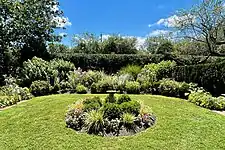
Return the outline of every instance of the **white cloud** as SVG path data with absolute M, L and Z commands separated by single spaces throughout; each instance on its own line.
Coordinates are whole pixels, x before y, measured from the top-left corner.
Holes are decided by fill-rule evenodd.
M 156 30 L 152 31 L 149 35 L 150 36 L 157 36 L 164 35 L 168 35 L 172 32 L 168 30 Z
M 179 26 L 179 22 L 182 21 L 184 24 L 186 20 L 186 24 L 187 23 L 193 22 L 195 19 L 195 17 L 191 15 L 181 16 L 180 16 L 175 15 L 171 16 L 167 18 L 163 18 L 159 20 L 156 24 L 158 25 L 162 25 L 166 27 L 175 27 Z

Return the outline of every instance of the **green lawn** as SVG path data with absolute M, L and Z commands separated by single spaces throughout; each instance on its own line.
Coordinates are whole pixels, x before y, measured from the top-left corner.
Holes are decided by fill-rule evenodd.
M 151 106 L 157 117 L 157 122 L 155 126 L 143 132 L 131 137 L 121 137 L 107 138 L 95 136 L 91 136 L 86 134 L 78 134 L 74 131 L 65 127 L 64 117 L 69 104 L 77 100 L 91 95 L 53 95 L 55 96 L 40 97 L 36 98 L 0 112 L 0 150 L 15 149 L 58 149 L 62 150 L 67 149 L 88 149 L 86 150 L 95 149 L 136 149 L 140 150 L 147 149 L 171 149 L 169 150 L 178 149 L 184 150 L 187 149 L 207 149 L 214 150 L 225 149 L 225 117 L 211 112 L 210 111 L 196 106 L 183 100 L 158 96 L 145 95 L 139 96 L 130 96 L 134 99 L 144 100 L 145 104 Z

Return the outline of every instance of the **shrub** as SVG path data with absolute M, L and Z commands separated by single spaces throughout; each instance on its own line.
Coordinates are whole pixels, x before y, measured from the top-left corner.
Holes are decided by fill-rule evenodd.
M 153 81 L 157 81 L 163 79 L 161 78 L 166 78 L 171 76 L 172 69 L 176 66 L 176 63 L 172 61 L 163 61 L 157 64 L 154 63 L 146 65 L 144 67 L 142 70 L 142 74 L 145 76 L 153 78 Z
M 80 94 L 86 94 L 88 89 L 83 85 L 77 85 L 76 90 L 77 93 Z
M 32 83 L 30 89 L 32 94 L 35 96 L 42 96 L 51 94 L 52 87 L 51 86 L 49 82 L 45 81 L 35 81 L 33 82 Z
M 94 92 L 99 93 L 106 93 L 106 91 L 110 90 L 114 90 L 116 85 L 113 84 L 115 84 L 115 80 L 116 78 L 112 76 L 106 76 L 106 77 L 102 79 L 102 80 L 97 83 L 92 84 L 91 91 L 91 93 L 96 93 Z
M 100 134 L 104 135 L 104 124 L 103 113 L 99 111 L 93 110 L 87 114 L 85 123 L 87 127 L 87 132 L 90 134 L 98 134 L 96 135 Z
M 86 86 L 87 87 L 91 87 L 92 84 L 95 83 L 99 82 L 101 80 L 103 80 L 101 79 L 105 77 L 103 76 L 107 76 L 103 73 L 105 72 L 93 71 L 89 70 L 88 72 L 83 73 L 80 79 L 80 83 Z
M 102 111 L 104 112 L 104 118 L 108 118 L 110 120 L 118 118 L 119 119 L 121 115 L 122 114 L 121 109 L 119 105 L 114 103 L 108 103 L 104 104 Z
M 102 106 L 102 102 L 100 98 L 98 97 L 95 97 L 91 98 L 86 98 L 83 102 L 84 106 L 84 110 L 85 112 L 93 110 L 97 110 Z
M 18 102 L 19 102 L 18 96 L 0 96 L 0 108 L 4 108 L 4 107 L 16 104 Z
M 125 102 L 130 102 L 131 100 L 131 98 L 127 95 L 120 95 L 118 98 L 117 103 L 120 104 L 121 104 Z
M 120 107 L 123 113 L 127 113 L 134 114 L 136 116 L 139 114 L 141 106 L 139 102 L 133 100 L 131 101 L 122 103 L 121 105 L 120 103 Z
M 124 74 L 128 74 L 132 75 L 134 79 L 136 79 L 138 74 L 141 72 L 141 67 L 137 65 L 129 65 L 127 66 L 122 68 L 119 72 L 119 74 L 122 74 L 120 75 Z
M 67 112 L 65 122 L 66 120 L 67 127 L 71 128 L 78 131 L 79 130 L 81 130 L 84 126 L 85 124 L 86 114 L 81 111 L 83 110 L 77 109 L 72 109 Z
M 168 79 L 164 79 L 158 82 L 161 84 L 159 85 L 158 90 L 161 95 L 176 97 L 184 98 L 185 97 L 185 93 L 188 93 L 189 91 L 189 86 L 190 88 L 189 84 L 188 84 L 184 82 L 177 82 L 173 80 Z
M 128 94 L 139 94 L 140 92 L 140 83 L 138 82 L 132 81 L 134 82 L 130 81 L 128 82 L 127 83 L 126 81 L 125 90 Z
M 135 131 L 136 127 L 134 122 L 135 118 L 136 117 L 132 114 L 126 113 L 124 113 L 122 118 L 123 124 L 124 122 L 124 126 L 127 130 L 131 130 Z
M 134 81 L 133 75 L 132 77 L 130 74 L 124 74 L 117 76 L 117 77 L 116 81 L 117 85 L 116 89 L 120 91 L 121 93 L 125 90 L 125 86 L 127 81 Z
M 220 97 L 216 98 L 217 97 L 212 97 L 212 95 L 206 92 L 202 91 L 196 91 L 198 92 L 193 92 L 189 95 L 188 100 L 193 103 L 199 106 L 210 109 L 215 110 L 225 110 L 225 99 L 224 97 Z
M 74 65 L 70 62 L 58 59 L 53 60 L 49 62 L 44 60 L 40 58 L 35 57 L 30 60 L 24 62 L 23 65 L 22 72 L 21 70 L 22 85 L 30 86 L 33 81 L 42 80 L 46 81 L 48 80 L 53 85 L 56 78 L 59 78 L 60 81 L 66 79 L 67 76 L 66 76 L 69 71 L 73 71 L 74 69 Z

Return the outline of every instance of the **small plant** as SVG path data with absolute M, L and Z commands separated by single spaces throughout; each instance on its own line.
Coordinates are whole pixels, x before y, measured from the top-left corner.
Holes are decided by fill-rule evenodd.
M 172 80 L 168 79 L 164 79 L 158 82 L 160 83 L 160 84 L 158 88 L 159 93 L 166 96 L 171 96 L 184 98 L 185 97 L 185 93 L 188 93 L 189 91 L 189 86 L 190 88 L 189 84 L 188 84 L 184 82 L 179 82 Z
M 117 103 L 120 104 L 121 104 L 125 102 L 130 102 L 131 100 L 131 98 L 127 95 L 120 95 L 118 98 Z
M 136 115 L 134 116 L 138 116 L 138 115 L 140 111 L 141 106 L 139 102 L 133 100 L 131 101 L 122 103 L 121 105 L 120 103 L 120 108 L 121 108 L 123 113 L 128 113 Z
M 134 124 L 135 116 L 133 114 L 125 113 L 124 115 L 123 113 L 122 120 L 124 124 L 124 126 L 127 130 L 131 130 L 135 131 L 135 122 Z
M 118 119 L 120 118 L 122 113 L 121 110 L 120 106 L 118 104 L 112 103 L 106 103 L 103 107 L 103 109 L 102 109 L 104 113 L 104 118 L 108 118 L 110 120 L 118 118 Z
M 84 109 L 85 113 L 86 112 L 93 110 L 97 110 L 102 106 L 102 102 L 100 98 L 98 97 L 94 97 L 92 98 L 88 98 L 83 101 Z
M 81 84 L 77 85 L 76 90 L 77 93 L 80 94 L 86 94 L 88 89 L 83 85 L 79 85 Z
M 141 72 L 141 67 L 137 65 L 129 65 L 127 66 L 122 68 L 119 72 L 119 74 L 128 74 L 132 75 L 134 79 L 136 79 L 138 74 Z
M 139 82 L 132 81 L 134 82 L 130 81 L 128 82 L 126 82 L 125 89 L 125 91 L 129 94 L 139 94 L 140 92 L 140 87 L 141 89 L 140 84 Z
M 45 81 L 35 81 L 33 82 L 32 83 L 30 89 L 32 94 L 35 96 L 42 96 L 51 94 L 52 87 L 51 86 L 49 82 Z
M 87 128 L 87 132 L 90 134 L 94 134 L 98 135 L 99 134 L 104 135 L 104 124 L 103 113 L 99 111 L 93 110 L 91 111 L 86 115 L 86 119 L 85 123 Z

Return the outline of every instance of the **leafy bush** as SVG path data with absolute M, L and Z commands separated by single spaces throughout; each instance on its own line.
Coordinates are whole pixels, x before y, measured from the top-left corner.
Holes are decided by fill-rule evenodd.
M 66 115 L 66 120 L 65 118 L 67 126 L 68 127 L 78 131 L 79 130 L 80 130 L 84 127 L 86 118 L 86 114 L 81 111 L 83 110 L 77 109 L 72 109 L 68 111 Z
M 80 83 L 86 86 L 87 87 L 91 87 L 92 84 L 95 83 L 99 82 L 103 77 L 104 79 L 104 76 L 107 76 L 103 73 L 105 72 L 93 71 L 90 70 L 90 71 L 83 73 L 82 77 L 81 75 Z
M 118 119 L 120 118 L 122 114 L 121 109 L 119 105 L 114 103 L 107 103 L 105 104 L 104 104 L 102 112 L 103 110 L 104 114 L 104 118 L 108 118 L 109 120 L 118 118 Z
M 164 79 L 158 82 L 161 84 L 159 85 L 158 90 L 161 95 L 170 96 L 183 98 L 185 97 L 185 93 L 188 93 L 189 91 L 189 86 L 190 88 L 189 84 L 188 84 L 184 82 L 177 82 L 173 80 L 168 79 Z
M 88 89 L 83 85 L 77 85 L 76 90 L 77 93 L 80 94 L 86 94 Z
M 16 96 L 0 96 L 0 108 L 4 108 L 4 107 L 16 104 L 18 102 L 19 102 L 18 96 L 14 95 Z
M 93 110 L 97 110 L 98 109 L 102 106 L 102 102 L 100 98 L 101 97 L 94 97 L 92 98 L 86 98 L 83 102 L 84 106 L 84 110 L 85 112 Z
M 114 90 L 115 88 L 115 82 L 116 78 L 112 76 L 107 76 L 105 77 L 100 81 L 96 83 L 92 84 L 91 89 L 91 93 L 106 93 L 106 91 L 110 90 Z
M 87 127 L 87 132 L 90 134 L 98 134 L 96 135 L 100 134 L 104 135 L 104 124 L 103 113 L 100 111 L 93 110 L 91 111 L 86 115 L 86 119 L 85 123 Z
M 121 105 L 120 103 L 120 107 L 123 113 L 127 113 L 134 114 L 136 116 L 139 114 L 141 106 L 139 102 L 133 100 L 131 101 L 122 103 Z
M 131 100 L 131 98 L 127 95 L 120 95 L 118 98 L 117 103 L 120 104 L 121 104 L 125 102 L 130 102 Z
M 42 96 L 51 94 L 52 87 L 51 86 L 49 82 L 45 81 L 39 81 L 41 80 L 32 82 L 30 89 L 32 94 L 35 96 Z
M 172 61 L 163 61 L 157 64 L 154 63 L 146 65 L 144 67 L 141 74 L 147 77 L 151 77 L 153 79 L 150 81 L 157 81 L 163 79 L 161 78 L 165 78 L 170 77 L 170 75 L 172 71 L 172 70 L 176 65 L 176 63 Z
M 216 98 L 217 97 L 212 97 L 212 95 L 206 92 L 202 91 L 196 91 L 198 92 L 194 92 L 189 95 L 188 100 L 193 103 L 199 106 L 210 109 L 215 110 L 225 110 L 225 99 L 224 97 L 220 97 Z
M 128 74 L 132 75 L 134 79 L 136 79 L 138 74 L 141 72 L 141 67 L 137 65 L 128 65 L 128 66 L 121 68 L 121 71 L 120 69 L 119 74 L 122 74 L 120 75 L 124 74 Z
M 120 91 L 121 93 L 125 91 L 125 86 L 127 81 L 134 81 L 133 75 L 132 77 L 130 74 L 123 74 L 118 76 L 117 77 L 117 78 L 115 82 L 117 83 L 116 89 Z
M 24 87 L 24 88 L 18 86 L 15 82 L 16 81 L 15 79 L 10 77 L 11 78 L 6 78 L 5 81 L 6 85 L 2 87 L 0 87 L 0 107 L 4 107 L 9 106 L 15 104 L 20 101 L 25 100 L 31 99 L 33 97 L 28 88 Z
M 130 82 L 126 82 L 125 89 L 125 91 L 129 94 L 139 94 L 140 92 L 140 83 L 138 82 L 132 81 L 128 81 Z
M 70 62 L 58 59 L 53 60 L 49 62 L 44 60 L 40 58 L 35 57 L 30 60 L 24 62 L 23 65 L 22 72 L 21 70 L 22 85 L 30 86 L 30 85 L 33 81 L 42 80 L 46 81 L 48 80 L 53 85 L 56 78 L 59 78 L 60 81 L 64 80 L 68 76 L 66 76 L 69 71 L 73 71 L 75 66 Z

